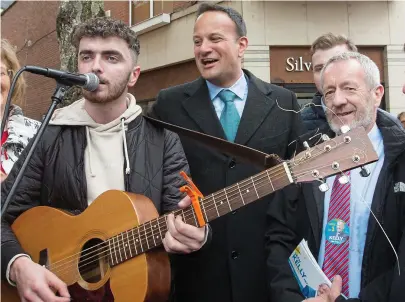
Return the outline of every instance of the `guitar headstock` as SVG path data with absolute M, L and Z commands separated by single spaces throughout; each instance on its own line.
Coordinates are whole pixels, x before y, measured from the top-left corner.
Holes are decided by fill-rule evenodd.
M 329 140 L 310 148 L 300 153 L 288 162 L 294 182 L 305 182 L 322 179 L 339 173 L 348 170 L 379 160 L 378 157 L 364 128 L 359 126 L 358 128 L 351 130 L 346 133 Z

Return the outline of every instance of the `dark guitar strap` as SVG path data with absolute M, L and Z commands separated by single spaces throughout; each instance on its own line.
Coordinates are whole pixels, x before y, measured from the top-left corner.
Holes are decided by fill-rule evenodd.
M 242 162 L 254 164 L 260 168 L 268 168 L 277 165 L 282 161 L 279 156 L 272 154 L 268 154 L 243 145 L 232 143 L 226 140 L 195 131 L 161 121 L 144 115 L 143 117 L 154 125 L 163 127 L 180 135 L 197 141 L 208 147 L 236 158 Z

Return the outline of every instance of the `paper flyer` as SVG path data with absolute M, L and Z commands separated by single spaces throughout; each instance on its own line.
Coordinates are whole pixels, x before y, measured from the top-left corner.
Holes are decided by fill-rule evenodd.
M 317 290 L 320 284 L 326 284 L 331 287 L 331 282 L 323 272 L 314 258 L 311 252 L 308 247 L 306 240 L 303 239 L 300 243 L 296 248 L 289 258 L 289 264 L 297 281 L 304 296 L 307 298 L 315 297 L 317 294 Z

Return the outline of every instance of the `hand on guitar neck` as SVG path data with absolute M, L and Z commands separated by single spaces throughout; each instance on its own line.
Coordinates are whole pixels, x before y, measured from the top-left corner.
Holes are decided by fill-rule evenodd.
M 185 254 L 193 252 L 198 250 L 205 244 L 206 240 L 206 231 L 205 227 L 198 228 L 189 224 L 184 223 L 180 215 L 175 218 L 173 214 L 169 214 L 167 217 L 167 222 L 168 230 L 163 240 L 163 244 L 165 249 L 168 253 L 178 253 Z M 187 207 L 191 204 L 191 199 L 188 195 L 179 202 L 178 206 L 183 209 Z
M 66 284 L 63 282 L 51 272 L 43 267 L 37 264 L 27 257 L 21 256 L 14 261 L 10 270 L 10 279 L 16 283 L 21 301 L 46 301 L 65 302 L 70 301 L 70 296 Z M 59 297 L 55 294 L 59 294 Z

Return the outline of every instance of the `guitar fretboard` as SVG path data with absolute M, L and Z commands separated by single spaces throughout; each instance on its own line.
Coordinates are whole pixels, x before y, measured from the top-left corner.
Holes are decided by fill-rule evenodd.
M 202 213 L 206 223 L 213 220 L 276 191 L 293 182 L 287 162 L 283 163 L 266 170 L 258 174 L 205 197 L 200 203 Z M 137 227 L 123 232 L 107 240 L 106 245 L 108 249 L 109 261 L 110 266 L 114 266 L 134 257 L 151 249 L 161 245 L 167 229 L 167 215 L 164 215 L 147 222 Z M 177 210 L 173 212 L 175 216 L 180 215 L 187 224 L 199 226 L 193 207 L 191 206 L 185 209 Z

